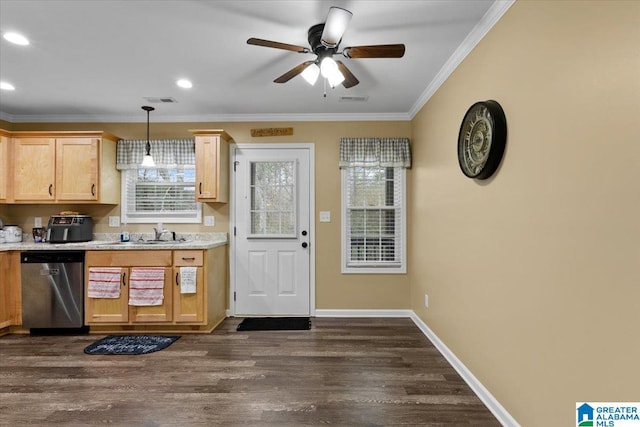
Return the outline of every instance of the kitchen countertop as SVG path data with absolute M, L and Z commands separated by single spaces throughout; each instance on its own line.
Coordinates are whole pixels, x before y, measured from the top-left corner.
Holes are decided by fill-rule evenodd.
M 93 241 L 73 243 L 35 243 L 31 236 L 23 237 L 23 242 L 15 243 L 0 243 L 0 251 L 21 251 L 46 250 L 142 250 L 209 249 L 228 244 L 227 233 L 190 233 L 178 234 L 176 241 L 170 240 L 164 240 L 160 242 L 148 242 L 153 239 L 153 235 L 143 235 L 133 232 L 131 242 L 122 242 L 118 240 L 120 234 L 110 233 L 95 233 Z

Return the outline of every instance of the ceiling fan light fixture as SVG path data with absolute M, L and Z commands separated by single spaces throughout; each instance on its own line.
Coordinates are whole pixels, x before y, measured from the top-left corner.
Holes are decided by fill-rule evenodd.
M 152 168 L 156 166 L 153 158 L 150 153 L 150 148 L 151 148 L 150 144 L 149 133 L 149 115 L 150 111 L 154 111 L 156 108 L 149 106 L 142 106 L 141 108 L 147 112 L 147 137 L 145 154 L 141 163 L 141 167 L 146 168 Z
M 335 48 L 339 43 L 353 15 L 351 12 L 345 9 L 337 7 L 331 7 L 328 13 L 321 39 L 321 43 L 328 48 Z
M 329 57 L 324 57 L 320 65 L 320 68 L 322 76 L 327 79 L 331 87 L 333 88 L 342 83 L 345 79 L 344 75 L 340 71 L 337 62 L 333 58 Z
M 339 72 L 337 62 L 332 58 L 328 56 L 323 58 L 320 64 L 320 68 L 322 76 L 328 79 L 337 72 Z
M 320 73 L 320 68 L 314 63 L 310 65 L 309 65 L 301 74 L 304 79 L 311 85 L 313 86 L 316 82 Z
M 345 79 L 344 75 L 339 71 L 336 72 L 336 73 L 327 78 L 330 86 L 334 88 L 343 82 Z

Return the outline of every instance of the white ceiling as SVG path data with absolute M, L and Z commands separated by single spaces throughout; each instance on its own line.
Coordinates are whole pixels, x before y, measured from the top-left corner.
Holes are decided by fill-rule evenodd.
M 156 108 L 151 114 L 151 121 L 354 120 L 409 120 L 464 57 L 508 8 L 514 0 L 430 0 L 386 1 L 254 0 L 217 1 L 197 0 L 162 1 L 124 0 L 0 0 L 0 32 L 19 31 L 31 40 L 30 46 L 16 46 L 0 38 L 0 80 L 12 83 L 16 91 L 0 91 L 0 118 L 13 122 L 146 122 L 146 113 L 139 107 L 150 104 Z M 330 6 L 340 6 L 354 13 L 340 46 L 405 43 L 407 51 L 402 59 L 341 59 L 361 82 L 353 88 L 328 89 L 325 99 L 321 79 L 312 87 L 299 76 L 284 84 L 272 83 L 275 78 L 304 61 L 315 58 L 311 55 L 245 44 L 248 38 L 253 37 L 308 47 L 307 28 L 324 21 Z M 173 97 L 177 104 L 149 103 L 144 97 Z M 194 88 L 187 90 L 176 87 L 178 77 L 193 80 Z M 344 102 L 342 96 L 369 98 L 366 102 Z

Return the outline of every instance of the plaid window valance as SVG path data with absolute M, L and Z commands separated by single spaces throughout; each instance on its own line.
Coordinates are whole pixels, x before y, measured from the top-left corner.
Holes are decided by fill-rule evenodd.
M 408 138 L 341 138 L 340 143 L 340 152 L 339 167 L 343 168 L 357 166 L 369 166 L 398 167 L 411 168 L 411 157 L 410 142 Z
M 195 166 L 195 139 L 164 139 L 162 140 L 150 140 L 150 152 L 158 168 L 175 168 L 181 166 Z M 117 169 L 119 170 L 139 168 L 146 151 L 146 140 L 119 140 L 117 144 Z

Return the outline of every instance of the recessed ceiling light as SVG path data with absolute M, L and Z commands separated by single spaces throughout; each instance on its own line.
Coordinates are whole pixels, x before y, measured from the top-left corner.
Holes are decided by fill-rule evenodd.
M 20 34 L 12 32 L 7 32 L 9 33 L 5 33 L 3 37 L 8 41 L 15 44 L 22 45 L 29 45 L 29 41 L 27 38 Z
M 193 85 L 192 82 L 186 79 L 180 79 L 176 81 L 176 84 L 180 87 L 188 89 L 188 88 L 192 88 Z
M 2 90 L 6 90 L 11 91 L 15 90 L 15 87 L 11 84 L 7 82 L 2 81 L 1 83 L 0 81 L 0 89 Z

